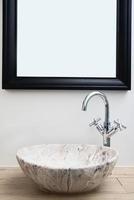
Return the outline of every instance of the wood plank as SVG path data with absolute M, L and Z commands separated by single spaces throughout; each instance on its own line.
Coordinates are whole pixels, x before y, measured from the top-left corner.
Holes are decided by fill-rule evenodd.
M 115 167 L 113 171 L 111 176 L 116 177 L 134 177 L 134 167 Z
M 127 193 L 133 193 L 134 195 L 134 178 L 132 177 L 128 177 L 124 178 L 120 177 L 118 179 L 120 182 L 122 186 L 126 192 Z
M 0 200 L 53 200 L 102 200 L 134 200 L 134 168 L 132 167 L 129 168 L 123 167 L 119 168 L 115 168 L 115 169 L 112 175 L 105 180 L 100 187 L 95 190 L 91 192 L 86 194 L 72 195 L 47 194 L 39 190 L 37 186 L 28 178 L 24 175 L 20 168 L 0 168 Z
M 79 195 L 81 194 L 77 195 L 48 195 L 44 194 L 40 195 L 34 195 L 32 194 L 28 196 L 29 195 L 22 195 L 24 196 L 18 195 L 0 195 L 0 200 L 77 200 L 75 199 L 80 200 L 134 200 L 134 194 L 99 194 L 95 193 L 97 194 L 91 194 L 85 195 L 87 194 Z
M 127 192 L 125 190 L 120 183 L 117 178 L 109 177 L 108 177 L 97 190 L 98 193 L 113 194 L 123 194 Z

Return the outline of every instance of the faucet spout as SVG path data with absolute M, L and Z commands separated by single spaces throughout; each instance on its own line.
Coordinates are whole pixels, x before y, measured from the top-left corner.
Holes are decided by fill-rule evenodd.
M 109 103 L 107 98 L 106 95 L 101 92 L 97 92 L 99 91 L 95 92 L 91 92 L 93 93 L 87 95 L 84 100 L 82 106 L 82 110 L 85 111 L 87 110 L 87 107 L 89 100 L 95 96 L 97 96 L 101 97 L 101 98 L 103 101 L 105 105 L 105 125 L 109 124 Z

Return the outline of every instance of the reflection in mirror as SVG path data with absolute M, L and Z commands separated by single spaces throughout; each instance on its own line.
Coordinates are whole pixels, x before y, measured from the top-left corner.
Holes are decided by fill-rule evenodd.
M 116 77 L 116 6 L 117 0 L 49 0 L 18 0 L 17 33 L 17 76 L 32 77 L 98 77 Z

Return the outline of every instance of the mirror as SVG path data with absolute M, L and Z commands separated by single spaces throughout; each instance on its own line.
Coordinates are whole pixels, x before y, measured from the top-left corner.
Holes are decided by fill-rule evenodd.
M 87 89 L 130 89 L 131 48 L 131 0 L 43 0 L 14 0 L 10 1 L 6 0 L 3 3 L 3 26 L 4 30 L 3 39 L 3 88 L 6 89 Z
M 18 0 L 18 34 L 17 38 L 18 42 L 17 69 L 17 76 L 30 76 L 37 77 L 35 76 L 60 77 L 116 77 L 116 0 L 106 1 L 108 0 L 41 0 Z

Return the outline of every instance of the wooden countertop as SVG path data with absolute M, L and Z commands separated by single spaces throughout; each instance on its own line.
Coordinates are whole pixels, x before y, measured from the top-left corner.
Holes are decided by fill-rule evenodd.
M 98 189 L 87 194 L 71 195 L 46 194 L 38 189 L 34 183 L 24 175 L 22 171 L 18 168 L 0 168 L 0 200 L 77 200 L 129 200 L 134 200 L 134 167 L 117 167 L 119 168 L 115 168 L 112 175 L 106 179 L 104 183 Z

